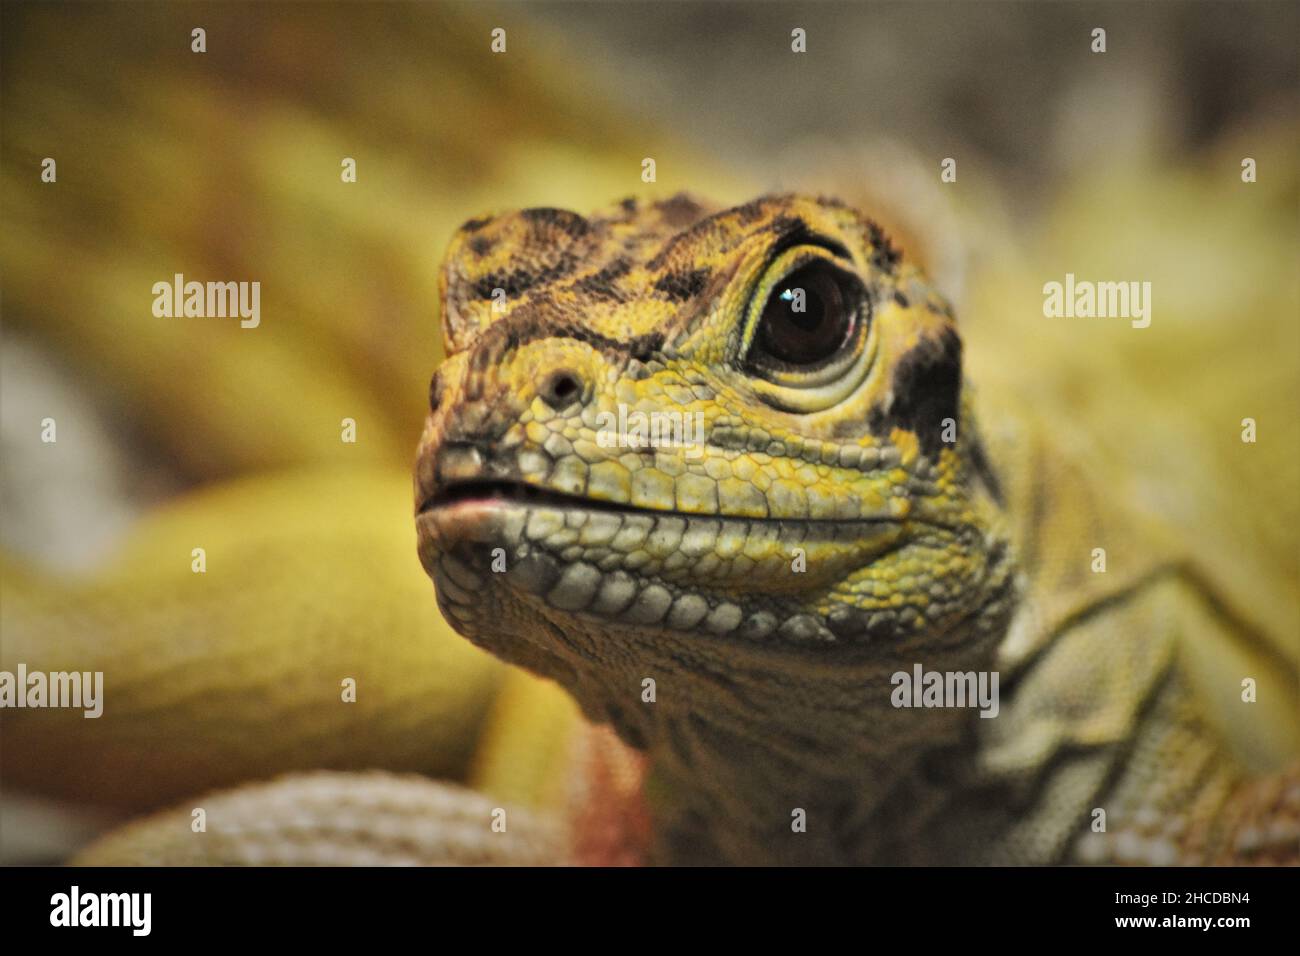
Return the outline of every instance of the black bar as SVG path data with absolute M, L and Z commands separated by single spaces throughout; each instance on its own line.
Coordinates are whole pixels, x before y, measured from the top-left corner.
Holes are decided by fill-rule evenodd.
M 522 933 L 525 942 L 550 947 L 569 934 L 608 946 L 634 945 L 638 938 L 697 942 L 716 936 L 733 941 L 784 930 L 821 937 L 841 929 L 865 948 L 890 939 L 928 945 L 945 939 L 987 945 L 993 940 L 1060 944 L 1123 939 L 1184 943 L 1194 937 L 1224 943 L 1293 930 L 1298 882 L 1295 870 L 1226 868 L 1144 869 L 1098 868 L 1016 869 L 655 869 L 633 870 L 553 869 L 12 869 L 0 870 L 6 939 L 77 937 L 79 942 L 162 940 L 165 944 L 271 941 L 336 945 L 348 939 L 371 943 L 411 936 L 435 951 L 459 938 L 497 948 L 507 933 Z M 149 934 L 136 937 L 132 927 L 51 926 L 57 893 L 70 897 L 74 884 L 84 907 L 87 894 L 149 893 Z M 1190 926 L 1175 921 L 1246 919 L 1247 925 Z M 1149 925 L 1120 925 L 1121 920 L 1153 920 Z

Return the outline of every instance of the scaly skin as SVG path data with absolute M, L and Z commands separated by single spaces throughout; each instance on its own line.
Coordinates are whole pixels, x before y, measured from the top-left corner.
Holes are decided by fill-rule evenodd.
M 148 865 L 162 859 L 173 865 L 337 866 L 436 865 L 453 861 L 462 865 L 543 864 L 554 861 L 560 852 L 560 831 L 551 823 L 525 811 L 511 810 L 499 832 L 484 824 L 498 808 L 487 797 L 466 789 L 415 777 L 374 772 L 349 774 L 318 772 L 240 788 L 204 799 L 201 804 L 211 822 L 211 831 L 196 835 L 188 808 L 168 813 L 122 828 L 88 848 L 77 859 L 79 865 Z
M 1234 811 L 1253 785 L 1204 717 L 1179 649 L 1183 637 L 1219 631 L 1270 659 L 1269 694 L 1294 703 L 1294 673 L 1158 531 L 1096 499 L 1080 469 L 1004 421 L 985 447 L 961 376 L 961 344 L 950 311 L 872 223 L 834 201 L 776 196 L 718 213 L 682 196 L 645 208 L 631 201 L 587 219 L 559 210 L 530 210 L 467 223 L 450 246 L 443 274 L 443 333 L 449 357 L 435 378 L 415 476 L 421 557 L 449 622 L 479 646 L 563 684 L 593 721 L 607 723 L 648 758 L 654 862 L 1183 862 L 1258 853 L 1295 858 L 1297 784 L 1278 783 L 1280 814 L 1262 850 Z M 770 289 L 812 256 L 859 280 L 870 322 L 832 375 L 755 370 L 756 328 Z M 1001 715 L 990 721 L 962 709 L 910 710 L 890 706 L 890 675 L 919 663 L 931 671 L 1001 671 Z M 607 447 L 600 434 L 619 408 L 703 416 L 704 449 Z M 1126 560 L 1123 572 L 1089 574 L 1090 548 L 1102 544 Z M 1090 832 L 1093 808 L 1108 810 L 1107 832 Z M 796 808 L 807 813 L 807 833 L 790 826 Z M 655 701 L 642 697 L 645 678 L 655 680 Z

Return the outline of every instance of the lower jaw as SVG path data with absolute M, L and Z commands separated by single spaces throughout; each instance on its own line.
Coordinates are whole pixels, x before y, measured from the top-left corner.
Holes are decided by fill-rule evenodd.
M 423 511 L 417 518 L 422 562 L 437 587 L 449 616 L 464 623 L 484 611 L 484 588 L 509 587 L 523 600 L 565 615 L 574 615 L 617 626 L 642 627 L 756 641 L 778 638 L 801 644 L 834 644 L 837 638 L 818 615 L 803 612 L 801 600 L 889 549 L 901 535 L 901 526 L 891 522 L 789 522 L 637 511 L 472 499 Z

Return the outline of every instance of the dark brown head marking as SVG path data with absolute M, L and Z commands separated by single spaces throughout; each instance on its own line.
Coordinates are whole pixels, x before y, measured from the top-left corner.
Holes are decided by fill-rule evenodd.
M 471 288 L 473 296 L 480 299 L 491 299 L 496 289 L 501 288 L 508 298 L 514 298 L 536 285 L 549 282 L 572 272 L 576 265 L 576 260 L 570 253 L 564 253 L 554 264 L 533 270 L 519 268 L 503 272 L 495 272 L 487 274 L 476 281 Z
M 620 300 L 625 299 L 625 293 L 617 287 L 616 283 L 632 269 L 632 260 L 625 256 L 620 256 L 601 269 L 574 282 L 573 287 L 589 297 L 605 299 Z
M 655 289 L 665 295 L 671 302 L 683 302 L 694 298 L 703 292 L 712 274 L 711 270 L 704 268 L 679 272 L 670 272 L 659 278 L 655 284 Z
M 589 224 L 585 218 L 569 210 L 547 207 L 538 207 L 523 210 L 519 213 L 520 217 L 534 227 L 539 236 L 557 233 L 564 235 L 571 239 L 579 238 L 587 232 Z
M 878 407 L 871 409 L 868 425 L 874 435 L 886 438 L 893 427 L 900 427 L 916 433 L 923 454 L 933 462 L 943 447 L 944 420 L 950 418 L 955 422 L 959 420 L 962 373 L 961 362 L 962 347 L 960 338 L 954 330 L 945 327 L 932 337 L 926 337 L 901 356 L 893 374 L 890 406 L 885 411 Z
M 894 247 L 881 227 L 873 221 L 867 221 L 867 227 L 869 240 L 873 248 L 871 260 L 873 266 L 882 272 L 892 275 L 902 258 L 901 252 Z

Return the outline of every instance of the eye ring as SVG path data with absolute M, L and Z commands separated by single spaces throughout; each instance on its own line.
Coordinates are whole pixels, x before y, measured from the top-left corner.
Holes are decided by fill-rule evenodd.
M 742 367 L 754 386 L 776 406 L 798 411 L 814 410 L 836 403 L 857 387 L 869 366 L 874 337 L 870 335 L 873 315 L 871 295 L 855 271 L 825 247 L 801 244 L 785 251 L 768 266 L 753 292 L 747 310 L 740 351 Z

